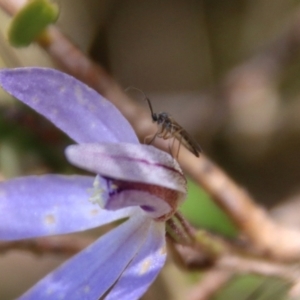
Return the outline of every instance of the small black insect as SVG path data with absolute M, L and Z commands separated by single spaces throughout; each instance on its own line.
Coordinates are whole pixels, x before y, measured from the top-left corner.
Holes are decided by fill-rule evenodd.
M 152 138 L 148 144 L 152 143 L 156 137 L 162 138 L 166 140 L 172 138 L 173 138 L 179 141 L 179 145 L 176 158 L 178 156 L 179 150 L 181 143 L 191 152 L 198 158 L 202 150 L 198 143 L 187 133 L 188 132 L 181 127 L 168 113 L 164 112 L 158 113 L 154 113 L 153 110 L 152 105 L 149 98 L 145 97 L 148 103 L 151 113 L 152 120 L 158 124 L 159 128 Z M 171 147 L 173 148 L 174 141 Z

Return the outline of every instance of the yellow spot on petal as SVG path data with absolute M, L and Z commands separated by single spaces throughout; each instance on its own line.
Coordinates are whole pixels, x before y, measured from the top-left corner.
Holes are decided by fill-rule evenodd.
M 32 101 L 34 104 L 38 104 L 40 101 L 40 99 L 36 96 L 35 95 L 32 99 Z
M 62 86 L 59 88 L 59 92 L 62 93 L 64 92 L 66 88 L 64 87 L 66 86 Z
M 99 214 L 99 209 L 94 209 L 90 211 L 91 216 L 95 216 Z
M 26 188 L 26 186 L 24 184 L 19 186 L 20 191 L 24 191 Z
M 48 214 L 45 218 L 45 223 L 48 225 L 52 225 L 56 223 L 56 219 L 55 219 L 54 215 L 49 214 L 49 216 Z
M 50 295 L 54 292 L 53 287 L 48 287 L 46 290 L 46 294 L 49 295 Z
M 5 197 L 7 193 L 3 190 L 0 190 L 0 197 Z
M 160 250 L 160 254 L 163 255 L 165 255 L 167 251 L 166 246 L 163 246 Z
M 56 109 L 52 109 L 51 112 L 52 115 L 55 116 L 58 114 L 58 110 Z
M 111 187 L 113 190 L 117 190 L 118 188 L 118 184 L 117 186 L 114 182 L 112 185 L 111 183 Z
M 83 99 L 81 95 L 80 97 L 78 96 L 77 95 L 77 100 L 78 104 L 82 105 L 83 107 L 85 103 L 84 97 Z
M 96 106 L 92 104 L 89 104 L 88 106 L 88 110 L 91 112 L 95 112 L 96 110 Z
M 142 264 L 140 272 L 141 275 L 145 274 L 149 269 L 151 265 L 151 259 L 146 259 Z
M 82 105 L 83 107 L 87 102 L 88 101 L 84 98 L 82 90 L 80 86 L 76 86 L 75 89 L 75 93 L 78 104 Z
M 76 87 L 75 85 L 75 93 L 78 98 L 81 98 L 82 96 L 82 92 L 81 87 L 77 85 Z

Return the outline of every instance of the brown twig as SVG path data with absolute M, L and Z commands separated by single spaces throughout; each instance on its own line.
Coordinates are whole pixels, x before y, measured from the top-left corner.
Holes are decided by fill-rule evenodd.
M 211 299 L 211 297 L 227 283 L 232 277 L 234 275 L 233 272 L 223 271 L 225 270 L 210 269 L 212 270 L 207 271 L 203 277 L 189 292 L 186 298 L 189 300 L 206 300 Z
M 1 4 L 0 5 L 1 7 L 7 14 L 12 15 L 16 14 L 16 13 L 26 2 L 26 0 L 1 0 Z
M 300 293 L 299 283 L 300 271 L 297 265 L 293 265 L 271 261 L 253 256 L 246 255 L 232 251 L 219 256 L 220 257 L 211 263 L 206 276 L 197 284 L 191 292 L 188 299 L 207 299 L 215 293 L 235 275 L 254 274 L 270 277 L 277 277 L 287 282 L 287 284 L 291 285 L 290 295 L 299 297 Z M 206 269 L 205 261 L 208 262 L 203 255 L 203 253 L 198 252 L 198 254 L 192 249 L 176 245 L 175 249 L 182 260 L 181 266 L 188 267 L 194 270 L 196 269 L 201 270 Z
M 300 44 L 300 34 L 299 30 L 300 22 L 300 11 L 296 12 L 290 25 L 282 34 L 267 45 L 257 54 L 231 71 L 225 78 L 223 87 L 227 86 L 224 91 L 227 95 L 227 100 L 236 99 L 235 93 L 242 92 L 243 94 L 249 92 L 257 93 L 257 86 L 263 87 L 276 79 L 287 66 L 295 59 L 299 56 Z
M 10 250 L 23 250 L 38 254 L 52 254 L 71 255 L 75 254 L 88 246 L 94 239 L 80 236 L 52 236 L 48 237 L 32 239 L 15 241 L 0 241 L 0 253 L 4 253 Z
M 189 170 L 196 181 L 200 185 L 212 196 L 218 205 L 222 207 L 235 223 L 257 248 L 264 252 L 267 255 L 273 256 L 279 259 L 288 260 L 296 259 L 300 257 L 300 232 L 292 229 L 286 228 L 277 224 L 269 217 L 265 211 L 256 204 L 249 194 L 232 180 L 219 168 L 204 155 L 200 159 L 196 159 L 192 156 L 186 156 L 186 160 L 180 162 L 185 170 Z
M 190 270 L 202 270 L 209 266 L 215 268 L 237 273 L 255 273 L 267 276 L 276 276 L 291 282 L 297 282 L 300 276 L 300 270 L 296 264 L 291 264 L 288 262 L 276 262 L 250 248 L 234 244 L 229 241 L 219 239 L 219 238 L 212 235 L 206 234 L 206 238 L 207 242 L 201 242 L 201 239 L 197 238 L 196 246 L 192 247 L 184 245 L 173 244 L 172 249 L 172 254 L 177 257 L 180 257 L 181 261 L 180 266 Z
M 266 260 L 253 257 L 246 257 L 239 254 L 239 252 L 222 255 L 214 261 L 208 260 L 204 254 L 192 248 L 184 247 L 180 245 L 175 245 L 169 241 L 169 246 L 177 252 L 177 258 L 179 257 L 188 269 L 199 270 L 210 268 L 206 275 L 190 294 L 189 299 L 208 299 L 213 294 L 235 274 L 242 274 L 253 273 L 261 275 L 281 278 L 293 284 L 293 288 L 290 293 L 296 296 L 299 291 L 298 289 L 300 274 L 299 269 L 293 265 L 277 263 Z M 0 242 L 0 253 L 4 253 L 10 250 L 22 250 L 29 251 L 38 255 L 47 254 L 57 254 L 69 256 L 75 254 L 88 246 L 94 239 L 82 236 L 52 236 L 54 237 L 36 238 L 38 239 L 16 241 Z
M 230 254 L 222 256 L 216 263 L 215 267 L 220 269 L 225 270 L 239 274 L 246 274 L 250 273 L 267 276 L 273 277 L 277 277 L 291 282 L 298 282 L 300 274 L 298 269 L 292 266 L 286 264 L 276 263 L 265 260 L 246 257 L 239 256 L 234 254 Z

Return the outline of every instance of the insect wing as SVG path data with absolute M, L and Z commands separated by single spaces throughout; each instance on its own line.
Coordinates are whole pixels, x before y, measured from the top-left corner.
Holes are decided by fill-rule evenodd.
M 199 153 L 203 151 L 202 150 L 198 143 L 187 133 L 187 131 L 174 120 L 171 117 L 170 119 L 172 122 L 172 128 L 173 136 L 191 152 L 197 157 L 199 157 Z

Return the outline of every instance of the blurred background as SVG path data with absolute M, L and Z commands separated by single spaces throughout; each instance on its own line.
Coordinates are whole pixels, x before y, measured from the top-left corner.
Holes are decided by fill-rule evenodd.
M 165 111 L 171 114 L 200 144 L 205 153 L 214 159 L 236 181 L 248 190 L 261 205 L 271 209 L 275 218 L 293 226 L 300 226 L 299 209 L 300 201 L 300 9 L 298 0 L 194 0 L 139 1 L 135 0 L 59 0 L 61 15 L 57 25 L 77 46 L 107 69 L 124 89 L 131 86 L 141 89 L 151 100 L 155 111 Z M 74 171 L 64 159 L 63 149 L 70 142 L 49 123 L 9 97 L 1 90 L 0 99 L 0 170 L 3 178 L 50 172 L 70 173 Z M 57 257 L 38 257 L 17 252 L 6 254 L 0 261 L 0 269 L 11 271 L 11 277 L 5 272 L 0 272 L 0 282 L 7 287 L 0 290 L 0 299 L 12 299 L 29 286 L 42 274 L 61 262 Z M 49 56 L 35 45 L 22 49 L 13 49 L 7 44 L 6 32 L 10 18 L 4 12 L 0 12 L 0 58 L 2 67 L 33 66 L 54 66 Z M 182 299 L 192 283 L 198 282 L 199 275 L 186 275 L 169 263 L 164 273 L 145 299 Z M 196 224 L 231 236 L 234 231 L 231 224 L 215 209 L 206 195 L 190 182 L 190 207 L 201 198 L 205 202 L 190 219 Z M 19 272 L 33 265 L 39 265 L 26 282 Z M 247 292 L 242 289 L 225 299 L 247 299 Z M 137 105 L 146 106 L 143 95 L 133 94 Z M 249 299 L 274 299 L 272 295 L 267 297 Z M 179 287 L 174 293 L 174 280 Z M 184 208 L 188 217 L 190 208 Z M 250 279 L 257 285 L 260 280 Z M 214 299 L 224 299 L 224 294 Z M 285 299 L 277 293 L 277 299 Z

